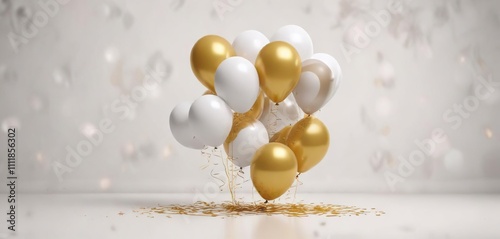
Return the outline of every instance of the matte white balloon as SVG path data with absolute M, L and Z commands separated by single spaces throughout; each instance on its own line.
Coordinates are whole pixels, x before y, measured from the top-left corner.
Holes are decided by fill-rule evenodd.
M 175 139 L 182 145 L 189 148 L 196 149 L 202 149 L 205 145 L 197 138 L 196 138 L 193 130 L 189 122 L 189 110 L 191 106 L 191 102 L 182 102 L 175 107 L 172 111 L 170 115 L 169 121 L 170 129 Z
M 239 34 L 234 40 L 232 45 L 237 55 L 243 57 L 253 63 L 255 63 L 256 58 L 258 54 L 263 47 L 269 43 L 269 39 L 263 34 L 255 30 L 248 30 Z
M 237 136 L 228 146 L 230 152 L 225 152 L 232 158 L 232 162 L 239 167 L 246 167 L 250 165 L 252 157 L 259 148 L 269 142 L 268 134 L 266 129 L 264 125 L 259 121 L 255 121 L 254 123 L 240 130 Z
M 317 111 L 329 101 L 333 95 L 331 91 L 334 91 L 334 80 L 332 77 L 332 72 L 328 66 L 322 61 L 315 59 L 308 59 L 302 63 L 302 70 L 299 82 L 293 91 L 293 94 L 299 107 L 307 114 L 312 114 Z
M 194 101 L 189 110 L 189 121 L 197 138 L 206 145 L 216 147 L 222 144 L 230 132 L 232 125 L 233 114 L 229 106 L 220 98 L 214 95 L 204 95 Z
M 316 53 L 310 58 L 312 59 L 316 59 L 320 60 L 325 63 L 329 67 L 333 74 L 332 76 L 334 79 L 334 83 L 335 84 L 331 86 L 335 89 L 329 91 L 331 95 L 329 98 L 333 97 L 333 96 L 336 92 L 340 86 L 343 77 L 341 68 L 338 62 L 335 58 L 328 54 L 324 53 Z
M 268 98 L 266 96 L 265 99 L 262 115 L 259 119 L 263 124 L 266 128 L 268 133 L 268 137 L 271 138 L 274 134 L 278 132 L 286 126 L 293 125 L 301 119 L 303 118 L 303 114 L 298 106 L 295 101 L 292 93 L 284 100 L 277 105 Z
M 253 64 L 245 58 L 236 56 L 238 57 L 231 57 L 223 61 L 218 67 L 215 74 L 215 88 L 217 95 L 223 99 L 235 112 L 242 113 L 247 112 L 255 102 L 259 93 L 259 79 L 257 71 Z
M 271 39 L 271 41 L 283 41 L 288 43 L 292 45 L 296 49 L 300 56 L 302 61 L 310 58 L 313 54 L 313 44 L 311 39 L 308 33 L 304 29 L 299 26 L 295 25 L 286 25 L 277 30 Z

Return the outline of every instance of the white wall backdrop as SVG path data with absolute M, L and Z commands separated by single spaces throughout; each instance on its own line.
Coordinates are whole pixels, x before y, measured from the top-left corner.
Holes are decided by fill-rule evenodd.
M 214 179 L 210 172 L 219 170 L 214 157 L 209 165 L 201 152 L 182 147 L 171 135 L 168 122 L 169 113 L 177 103 L 199 97 L 205 90 L 192 73 L 189 61 L 191 46 L 205 34 L 217 34 L 231 41 L 241 31 L 255 29 L 270 37 L 277 28 L 289 24 L 297 24 L 307 30 L 313 39 L 315 52 L 326 52 L 337 58 L 343 69 L 344 81 L 336 96 L 317 116 L 329 127 L 332 144 L 325 159 L 316 167 L 301 176 L 300 192 L 392 192 L 386 175 L 401 175 L 401 181 L 395 185 L 394 192 L 500 192 L 500 84 L 499 71 L 500 49 L 500 1 L 395 1 L 376 0 L 338 1 L 270 0 L 208 1 L 178 0 L 121 1 L 70 0 L 64 5 L 50 5 L 47 12 L 42 5 L 50 0 L 31 1 L 5 0 L 0 3 L 0 119 L 3 128 L 0 134 L 0 178 L 6 178 L 6 129 L 10 126 L 17 126 L 17 168 L 21 192 L 195 192 Z M 137 104 L 124 120 L 110 110 L 113 104 L 121 104 L 142 82 L 149 69 L 156 67 L 164 72 L 162 85 Z M 422 163 L 406 171 L 408 175 L 398 174 L 402 158 L 407 159 L 421 148 L 414 142 L 430 138 L 433 129 L 442 129 L 446 136 Z M 67 165 L 68 148 L 75 149 L 79 142 L 95 135 L 103 118 L 111 120 L 115 131 L 103 135 L 102 143 L 92 147 L 90 154 L 74 165 Z M 59 180 L 54 168 L 68 167 Z M 399 12 L 389 12 L 391 4 L 401 7 Z M 483 81 L 491 81 L 490 88 L 483 87 Z M 241 191 L 250 190 L 250 184 L 246 183 Z M 214 6 L 227 7 L 223 13 Z

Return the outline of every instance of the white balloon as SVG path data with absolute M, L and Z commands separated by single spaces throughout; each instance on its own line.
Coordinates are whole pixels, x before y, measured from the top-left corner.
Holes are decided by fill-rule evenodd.
M 202 149 L 204 146 L 199 139 L 195 137 L 194 131 L 189 123 L 189 110 L 191 106 L 191 102 L 182 102 L 175 107 L 170 114 L 169 123 L 171 131 L 175 139 L 182 145 L 189 148 L 196 149 Z
M 300 109 L 297 105 L 293 96 L 291 93 L 285 100 L 277 105 L 266 97 L 265 96 L 265 100 L 262 114 L 259 120 L 263 123 L 266 128 L 268 133 L 268 137 L 271 138 L 274 134 L 278 132 L 286 126 L 293 125 L 301 119 L 303 118 L 303 114 Z
M 220 98 L 214 95 L 203 95 L 193 102 L 189 110 L 189 121 L 197 138 L 206 145 L 216 147 L 222 144 L 230 132 L 232 125 L 233 114 L 229 106 Z
M 250 165 L 252 157 L 259 148 L 269 142 L 268 134 L 266 129 L 264 125 L 259 121 L 255 121 L 254 123 L 240 130 L 236 138 L 230 143 L 228 148 L 229 152 L 225 152 L 232 158 L 232 162 L 239 167 L 246 167 Z
M 255 30 L 248 30 L 239 34 L 234 40 L 232 45 L 237 55 L 243 57 L 253 63 L 255 63 L 256 58 L 258 54 L 263 47 L 269 43 L 268 38 L 263 34 Z
M 308 33 L 304 29 L 299 26 L 293 25 L 286 25 L 277 30 L 271 39 L 271 41 L 283 41 L 288 43 L 292 45 L 296 49 L 299 54 L 302 61 L 310 58 L 313 54 L 313 44 L 311 39 Z
M 293 94 L 299 107 L 307 114 L 312 114 L 317 111 L 329 101 L 333 95 L 331 92 L 335 90 L 334 85 L 334 80 L 332 76 L 332 72 L 328 66 L 320 60 L 314 59 L 308 59 L 302 63 L 302 70 L 299 82 L 293 91 Z
M 293 91 L 294 97 L 296 101 L 298 106 L 306 113 L 308 113 L 304 109 L 303 105 L 308 105 L 312 104 L 320 91 L 320 81 L 317 75 L 312 72 L 307 71 L 301 73 L 300 79 Z
M 332 76 L 334 79 L 334 83 L 331 87 L 335 88 L 332 91 L 331 89 L 329 93 L 333 95 L 328 98 L 331 98 L 336 92 L 340 86 L 343 77 L 342 75 L 342 71 L 340 66 L 336 59 L 330 55 L 325 53 L 316 53 L 310 58 L 320 60 L 326 64 L 327 65 L 328 65 L 333 74 Z
M 236 56 L 228 58 L 221 63 L 218 67 L 215 74 L 215 80 L 214 84 L 217 95 L 225 101 L 235 112 L 244 113 L 248 111 L 255 102 L 258 96 L 260 88 L 259 87 L 259 79 L 257 71 L 253 64 L 245 58 Z

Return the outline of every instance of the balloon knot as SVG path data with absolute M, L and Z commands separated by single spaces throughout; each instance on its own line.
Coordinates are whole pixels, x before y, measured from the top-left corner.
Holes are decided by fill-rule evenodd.
M 299 173 L 296 175 L 296 179 L 298 179 L 298 177 L 299 177 L 301 173 Z
M 215 150 L 217 150 L 217 147 L 214 147 Z
M 268 200 L 267 200 L 263 203 L 267 204 L 268 202 Z
M 276 106 L 279 106 L 279 103 L 275 103 Z

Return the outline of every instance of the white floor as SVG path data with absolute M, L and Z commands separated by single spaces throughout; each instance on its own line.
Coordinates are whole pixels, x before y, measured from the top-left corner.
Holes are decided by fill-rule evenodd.
M 194 195 L 188 194 L 29 194 L 20 194 L 18 198 L 18 207 L 17 234 L 7 233 L 5 220 L 1 220 L 0 238 L 48 238 L 52 239 L 65 238 L 163 238 L 256 238 L 260 239 L 271 238 L 321 238 L 434 238 L 500 238 L 500 195 L 383 195 L 361 194 L 317 194 L 297 195 L 297 199 L 301 199 L 307 202 L 341 204 L 369 208 L 374 207 L 387 213 L 381 216 L 369 215 L 336 218 L 332 217 L 311 216 L 306 218 L 292 218 L 281 216 L 246 216 L 234 218 L 179 216 L 169 218 L 161 214 L 153 218 L 133 212 L 141 207 L 148 207 L 173 203 L 192 203 Z M 212 200 L 217 201 L 230 199 L 224 194 Z M 6 203 L 2 201 L 2 212 L 5 216 Z

